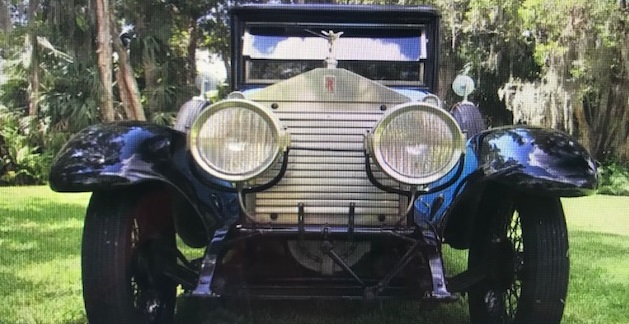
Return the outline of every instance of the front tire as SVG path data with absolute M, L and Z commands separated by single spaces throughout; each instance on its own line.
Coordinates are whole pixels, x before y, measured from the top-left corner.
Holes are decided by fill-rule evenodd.
M 491 199 L 486 199 L 481 206 L 481 213 L 470 247 L 468 263 L 469 268 L 484 267 L 487 271 L 487 277 L 469 289 L 469 307 L 471 322 L 476 323 L 559 323 L 562 318 L 567 291 L 569 270 L 568 239 L 564 213 L 559 198 L 519 194 L 501 188 L 490 193 Z
M 89 323 L 135 323 L 155 323 L 164 324 L 173 322 L 176 297 L 176 283 L 162 273 L 163 268 L 177 261 L 167 253 L 159 253 L 159 251 L 176 248 L 174 228 L 167 193 L 162 190 L 142 190 L 137 189 L 115 192 L 97 192 L 92 195 L 87 211 L 84 227 L 82 250 L 82 273 L 84 302 Z

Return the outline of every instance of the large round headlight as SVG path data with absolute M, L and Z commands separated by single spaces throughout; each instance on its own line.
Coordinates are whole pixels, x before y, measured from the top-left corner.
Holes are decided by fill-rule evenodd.
M 414 185 L 427 184 L 440 178 L 450 171 L 456 164 L 464 149 L 464 137 L 455 120 L 445 111 L 424 103 L 412 102 L 397 106 L 390 111 L 377 123 L 370 136 L 371 152 L 378 166 L 388 175 L 401 182 Z
M 192 125 L 189 137 L 190 150 L 197 163 L 206 171 L 212 175 L 224 180 L 234 182 L 243 182 L 255 177 L 271 167 L 288 145 L 288 137 L 281 128 L 279 121 L 269 110 L 257 103 L 241 99 L 229 99 L 217 103 L 209 107 L 201 113 Z

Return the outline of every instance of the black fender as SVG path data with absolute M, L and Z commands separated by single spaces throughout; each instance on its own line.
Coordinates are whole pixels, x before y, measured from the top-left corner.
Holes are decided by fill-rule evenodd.
M 515 189 L 540 194 L 568 197 L 584 196 L 595 193 L 598 185 L 598 175 L 595 161 L 583 146 L 570 136 L 562 132 L 552 129 L 520 126 L 510 126 L 495 129 L 481 133 L 471 139 L 472 146 L 485 179 L 500 182 Z
M 74 135 L 62 148 L 53 161 L 49 181 L 51 189 L 60 192 L 90 192 L 135 186 L 139 186 L 148 182 L 157 182 L 166 184 L 180 194 L 189 205 L 186 209 L 195 212 L 210 233 L 213 228 L 235 221 L 239 213 L 238 204 L 234 194 L 215 191 L 202 183 L 192 169 L 191 159 L 186 147 L 186 134 L 168 127 L 144 122 L 128 121 L 92 125 Z
M 437 211 L 425 207 L 423 213 L 416 213 L 416 220 L 431 223 L 443 233 L 444 241 L 457 248 L 467 248 L 481 199 L 498 199 L 490 194 L 493 190 L 487 190 L 497 186 L 505 190 L 530 194 L 561 197 L 574 197 L 594 194 L 598 186 L 598 175 L 595 162 L 585 148 L 568 135 L 557 130 L 524 126 L 509 126 L 483 131 L 469 139 L 465 159 L 464 171 L 457 183 L 443 191 L 419 198 L 415 206 L 437 206 Z M 437 199 L 442 200 L 437 205 Z

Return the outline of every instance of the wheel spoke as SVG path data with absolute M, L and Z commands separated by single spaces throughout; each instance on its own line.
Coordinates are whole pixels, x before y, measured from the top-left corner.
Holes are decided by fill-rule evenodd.
M 512 285 L 512 286 L 507 289 L 505 295 L 506 296 L 505 301 L 505 306 L 506 316 L 509 321 L 514 320 L 518 309 L 518 301 L 520 297 L 521 291 L 521 284 L 517 279 Z
M 134 218 L 131 230 L 131 235 L 130 246 L 132 251 L 136 251 L 137 249 L 140 237 L 139 228 L 138 222 L 136 218 Z
M 506 315 L 509 322 L 515 319 L 518 308 L 518 303 L 521 291 L 521 276 L 524 266 L 524 247 L 522 237 L 521 219 L 519 213 L 515 212 L 510 222 L 507 235 L 512 245 L 514 254 L 513 255 L 513 281 L 506 291 L 507 300 L 505 300 Z
M 516 210 L 511 210 L 510 215 L 502 227 L 504 232 L 498 232 L 493 234 L 494 242 L 504 241 L 512 252 L 511 257 L 506 257 L 503 261 L 507 267 L 512 267 L 512 277 L 508 286 L 497 286 L 490 289 L 485 297 L 485 302 L 488 312 L 495 321 L 502 323 L 511 323 L 515 320 L 518 309 L 518 302 L 521 295 L 521 286 L 522 274 L 524 270 L 524 245 L 522 237 L 522 232 L 521 219 L 519 214 Z
M 563 304 L 551 302 L 565 298 L 567 285 L 568 267 L 567 259 L 555 251 L 567 251 L 567 238 L 564 217 L 559 199 L 553 197 L 533 196 L 524 195 L 517 197 L 505 196 L 497 187 L 490 191 L 492 199 L 481 206 L 489 218 L 479 220 L 479 228 L 483 229 L 475 237 L 470 249 L 468 265 L 473 267 L 490 261 L 489 279 L 479 283 L 469 291 L 470 317 L 473 323 L 506 323 L 521 322 L 525 323 L 537 321 L 552 323 L 560 323 Z M 544 308 L 532 307 L 531 303 L 539 300 L 548 302 L 548 307 Z M 552 276 L 557 278 L 557 282 L 549 285 L 539 277 Z M 526 291 L 527 299 L 522 299 L 523 287 Z

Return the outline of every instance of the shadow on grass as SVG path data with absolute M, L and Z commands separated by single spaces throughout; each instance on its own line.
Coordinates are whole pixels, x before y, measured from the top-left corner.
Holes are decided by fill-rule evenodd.
M 0 238 L 3 252 L 0 256 L 0 264 L 10 267 L 17 267 L 26 265 L 30 263 L 43 263 L 49 261 L 79 256 L 85 207 L 74 203 L 58 203 L 39 198 L 29 199 L 29 203 L 16 209 L 0 206 Z
M 259 323 L 264 324 L 291 324 L 295 323 L 312 324 L 324 323 L 328 324 L 341 323 L 353 324 L 398 323 L 468 323 L 467 303 L 465 297 L 454 303 L 444 304 L 438 304 L 418 301 L 398 300 L 390 300 L 373 304 L 368 306 L 361 301 L 338 300 L 334 301 L 259 301 L 239 302 L 234 305 L 216 300 L 189 299 L 179 296 L 177 318 L 176 323 L 212 324 L 216 323 L 223 324 Z M 467 262 L 467 251 L 455 250 L 446 246 L 444 250 L 444 261 L 451 276 L 465 270 Z
M 66 324 L 85 323 L 83 307 L 81 302 L 80 259 L 81 239 L 85 206 L 81 204 L 72 202 L 66 203 L 38 197 L 15 196 L 0 203 L 0 292 L 0 323 L 61 323 Z
M 186 299 L 179 299 L 176 323 L 213 324 L 290 324 L 294 323 L 307 324 L 341 324 L 410 323 L 466 323 L 468 319 L 466 304 L 462 301 L 446 304 L 435 305 L 418 301 L 388 301 L 367 305 L 360 301 L 257 301 L 237 303 L 233 305 L 223 303 L 217 301 Z
M 455 303 L 433 306 L 423 305 L 419 302 L 407 301 L 390 301 L 367 308 L 362 302 L 335 301 L 331 302 L 258 301 L 236 305 L 226 305 L 205 300 L 184 299 L 180 297 L 178 308 L 177 323 L 220 324 L 239 324 L 243 323 L 268 324 L 286 324 L 290 323 L 321 324 L 346 323 L 350 324 L 401 323 L 468 323 L 467 303 L 464 298 Z M 571 272 L 567 302 L 562 323 L 566 324 L 595 323 L 627 323 L 627 306 L 629 302 L 629 242 L 628 236 L 579 231 L 570 231 Z M 450 257 L 456 268 L 460 268 L 464 254 L 456 250 Z

